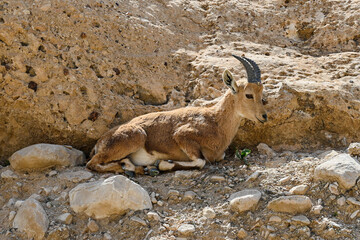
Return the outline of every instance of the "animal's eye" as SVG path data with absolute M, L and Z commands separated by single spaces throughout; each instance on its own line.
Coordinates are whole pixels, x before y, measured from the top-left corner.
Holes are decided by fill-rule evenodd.
M 263 106 L 264 105 L 265 105 L 269 102 L 265 99 L 262 99 Z
M 253 95 L 251 94 L 246 94 L 246 96 L 245 94 L 246 98 L 251 99 L 253 99 Z

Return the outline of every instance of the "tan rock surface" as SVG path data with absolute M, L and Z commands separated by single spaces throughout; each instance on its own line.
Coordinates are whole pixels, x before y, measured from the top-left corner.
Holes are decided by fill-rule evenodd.
M 270 120 L 266 125 L 260 125 L 244 120 L 237 136 L 237 144 L 249 147 L 256 146 L 261 140 L 277 151 L 281 149 L 307 149 L 322 146 L 344 146 L 360 138 L 356 133 L 360 131 L 359 102 L 359 33 L 359 4 L 350 2 L 318 1 L 262 1 L 254 3 L 246 1 L 187 1 L 183 0 L 167 2 L 153 0 L 149 1 L 122 2 L 86 0 L 53 2 L 12 0 L 2 3 L 0 25 L 0 151 L 0 157 L 4 161 L 16 150 L 38 142 L 52 142 L 71 145 L 88 153 L 96 140 L 111 127 L 144 113 L 184 106 L 198 98 L 211 99 L 220 96 L 224 88 L 220 76 L 225 67 L 233 70 L 236 77 L 244 78 L 245 74 L 243 68 L 229 54 L 244 54 L 258 62 L 263 72 Z

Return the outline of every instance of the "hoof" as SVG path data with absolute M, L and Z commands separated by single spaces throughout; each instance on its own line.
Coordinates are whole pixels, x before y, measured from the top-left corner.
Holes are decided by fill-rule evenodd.
M 158 169 L 154 168 L 150 169 L 149 168 L 148 174 L 149 172 L 149 175 L 154 177 L 155 176 L 159 175 L 160 173 L 160 171 Z
M 135 177 L 135 172 L 133 171 L 125 171 L 125 173 L 128 177 L 133 178 Z

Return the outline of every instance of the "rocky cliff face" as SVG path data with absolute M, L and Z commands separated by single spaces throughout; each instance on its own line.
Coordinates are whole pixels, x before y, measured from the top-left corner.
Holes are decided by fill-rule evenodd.
M 345 2 L 341 1 L 192 1 L 183 0 L 165 1 L 160 0 L 142 1 L 97 1 L 93 0 L 67 1 L 33 1 L 5 0 L 0 3 L 0 157 L 3 161 L 16 150 L 38 142 L 68 144 L 85 151 L 89 151 L 97 139 L 111 127 L 144 113 L 171 109 L 192 104 L 202 104 L 198 99 L 209 100 L 220 96 L 225 89 L 220 77 L 225 68 L 230 68 L 239 79 L 245 79 L 244 69 L 231 57 L 231 53 L 248 56 L 258 63 L 263 73 L 270 121 L 262 126 L 244 119 L 236 139 L 237 145 L 252 147 L 262 141 L 277 149 L 308 149 L 344 146 L 355 140 L 359 140 L 360 116 L 359 49 L 360 1 Z

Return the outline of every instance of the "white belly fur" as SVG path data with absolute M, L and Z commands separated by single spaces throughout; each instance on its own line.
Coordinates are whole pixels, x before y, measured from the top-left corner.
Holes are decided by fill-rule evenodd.
M 147 166 L 152 165 L 158 160 L 165 160 L 167 159 L 167 155 L 166 154 L 162 154 L 157 152 L 153 152 L 153 154 L 148 153 L 144 148 L 141 148 L 141 149 L 134 153 L 130 154 L 131 162 L 138 166 Z

